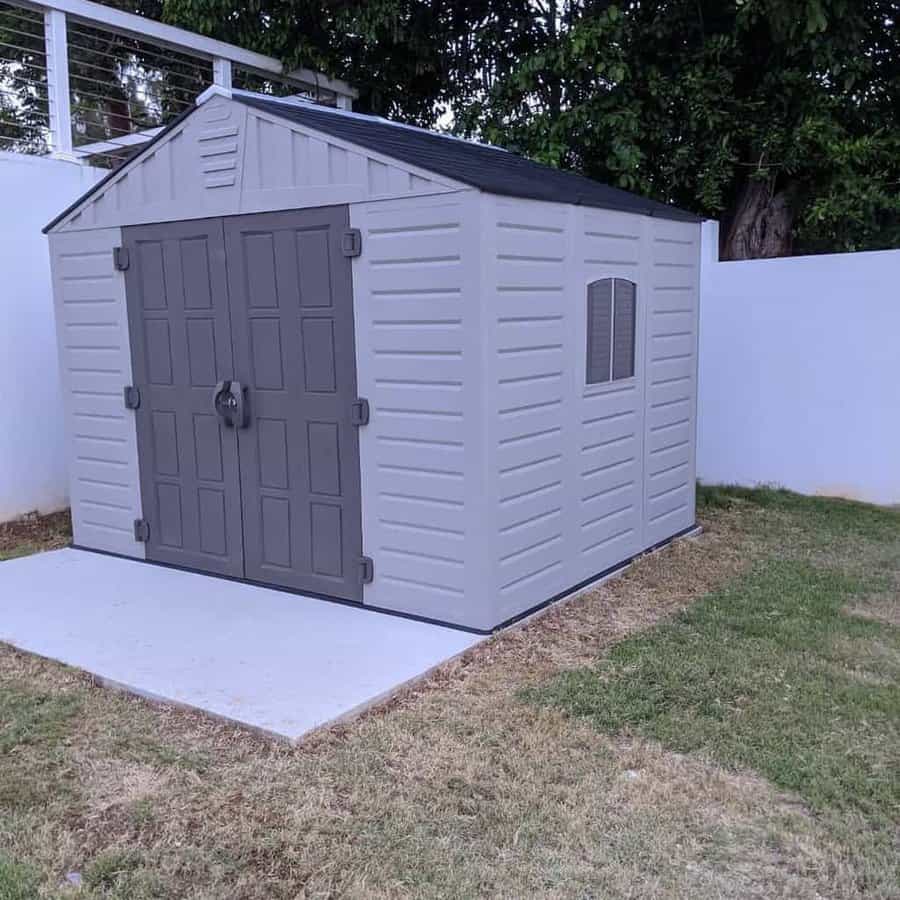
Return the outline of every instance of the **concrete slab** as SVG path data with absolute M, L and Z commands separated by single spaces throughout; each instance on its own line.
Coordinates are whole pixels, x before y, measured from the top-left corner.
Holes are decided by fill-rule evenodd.
M 275 735 L 295 739 L 317 727 L 352 715 L 477 643 L 482 638 L 456 630 L 246 584 L 73 549 L 65 549 L 0 563 L 0 639 L 19 648 L 81 668 L 104 680 L 143 695 L 193 707 Z

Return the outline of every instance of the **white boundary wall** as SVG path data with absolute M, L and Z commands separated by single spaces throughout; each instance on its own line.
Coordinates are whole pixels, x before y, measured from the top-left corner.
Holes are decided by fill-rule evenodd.
M 802 493 L 843 496 L 882 504 L 900 504 L 900 250 L 718 263 L 718 225 L 708 221 L 703 228 L 699 381 L 698 478 L 705 483 L 776 484 Z
M 0 523 L 36 509 L 44 513 L 65 507 L 68 501 L 68 479 L 53 303 L 47 241 L 40 228 L 105 173 L 100 170 L 61 160 L 0 152 L 0 353 L 0 376 L 2 383 L 4 426 L 0 428 Z

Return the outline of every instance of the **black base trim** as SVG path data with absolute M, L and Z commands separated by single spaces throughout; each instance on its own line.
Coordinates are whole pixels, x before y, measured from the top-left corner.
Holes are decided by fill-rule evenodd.
M 669 537 L 614 565 L 592 576 L 540 603 L 506 620 L 488 631 L 481 631 L 480 634 L 492 634 L 519 622 L 572 594 L 584 589 L 594 582 L 608 577 L 622 570 L 641 557 L 664 547 L 678 539 L 696 530 L 698 526 L 694 523 Z
M 239 577 L 210 572 L 195 568 L 153 560 L 144 559 L 110 551 L 87 547 L 73 543 L 69 545 L 74 549 L 112 557 L 259 587 L 351 607 L 364 611 L 430 624 L 481 636 L 488 636 L 496 633 L 531 616 L 563 598 L 584 588 L 625 568 L 637 559 L 655 551 L 696 530 L 696 522 L 665 539 L 580 582 L 488 629 L 479 629 L 443 620 L 365 604 L 360 602 Z

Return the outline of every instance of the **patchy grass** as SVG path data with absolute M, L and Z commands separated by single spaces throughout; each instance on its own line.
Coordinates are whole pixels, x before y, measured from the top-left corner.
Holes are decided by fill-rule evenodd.
M 672 618 L 615 645 L 592 665 L 563 672 L 544 685 L 525 692 L 531 700 L 559 708 L 607 733 L 651 738 L 670 750 L 709 759 L 732 770 L 754 770 L 782 789 L 797 793 L 811 808 L 840 824 L 840 815 L 863 825 L 862 839 L 884 862 L 883 876 L 866 886 L 875 893 L 900 894 L 900 868 L 897 864 L 900 790 L 900 629 L 895 625 L 900 602 L 896 583 L 900 562 L 900 513 L 846 502 L 794 496 L 782 491 L 715 490 L 700 494 L 704 506 L 721 508 L 747 502 L 772 512 L 768 551 L 749 569 Z
M 0 523 L 0 561 L 51 549 L 67 546 L 71 540 L 71 522 L 69 510 L 47 515 L 29 514 L 11 522 Z
M 883 586 L 881 579 L 861 580 L 814 568 L 803 562 L 773 560 L 759 566 L 721 590 L 709 595 L 671 621 L 616 645 L 597 666 L 564 673 L 535 695 L 612 733 L 639 732 L 681 753 L 703 751 L 728 766 L 750 768 L 765 775 L 778 786 L 796 792 L 818 811 L 833 807 L 860 811 L 876 823 L 896 822 L 900 798 L 900 630 L 845 613 L 848 601 Z
M 32 900 L 37 895 L 39 880 L 38 873 L 30 867 L 10 860 L 0 854 L 0 900 Z
M 192 713 L 99 688 L 79 672 L 0 647 L 1 735 L 7 736 L 0 770 L 34 778 L 34 796 L 0 801 L 0 900 L 8 861 L 25 897 L 142 900 L 155 897 L 254 900 L 304 897 L 415 898 L 521 897 L 794 898 L 898 896 L 894 858 L 886 854 L 891 788 L 880 767 L 883 719 L 852 719 L 875 744 L 843 735 L 761 734 L 740 724 L 749 741 L 798 774 L 796 787 L 780 781 L 717 725 L 735 712 L 726 706 L 696 704 L 703 734 L 687 738 L 672 712 L 673 738 L 641 731 L 662 716 L 627 720 L 641 701 L 616 674 L 623 641 L 649 640 L 661 630 L 701 660 L 706 656 L 678 615 L 689 609 L 732 641 L 735 593 L 754 585 L 757 596 L 798 591 L 799 613 L 786 598 L 772 619 L 759 616 L 759 660 L 790 646 L 835 640 L 826 658 L 803 650 L 794 682 L 761 675 L 800 703 L 796 677 L 830 679 L 848 693 L 884 690 L 893 645 L 881 637 L 887 600 L 896 594 L 897 546 L 882 533 L 894 521 L 867 507 L 806 500 L 772 492 L 701 491 L 699 508 L 706 533 L 643 559 L 620 578 L 516 631 L 493 638 L 380 711 L 317 736 L 298 748 L 287 747 Z M 814 803 L 801 753 L 822 753 L 822 741 L 857 752 L 871 777 L 852 804 L 835 803 L 846 789 L 835 768 Z M 606 725 L 558 706 L 558 686 L 585 673 L 617 683 L 624 698 Z M 761 717 L 760 697 L 781 715 L 787 704 L 767 696 L 749 670 L 731 671 L 727 648 L 712 647 L 721 664 L 706 673 L 717 694 L 748 715 Z M 660 666 L 661 691 L 649 705 L 652 712 L 689 689 Z M 843 732 L 844 696 L 836 710 L 820 699 L 830 728 Z M 79 873 L 82 887 L 64 887 L 67 873 Z M 714 738 L 734 756 L 711 752 Z M 550 704 L 523 701 L 536 692 Z
M 32 745 L 52 745 L 64 735 L 68 719 L 77 712 L 77 702 L 70 696 L 36 692 L 26 685 L 6 684 L 0 694 L 0 757 Z

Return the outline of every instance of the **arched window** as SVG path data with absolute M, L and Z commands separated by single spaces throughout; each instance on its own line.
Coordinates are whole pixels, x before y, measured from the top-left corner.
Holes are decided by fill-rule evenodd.
M 587 349 L 586 380 L 588 385 L 630 378 L 635 374 L 636 284 L 626 279 L 614 278 L 603 278 L 587 285 Z

